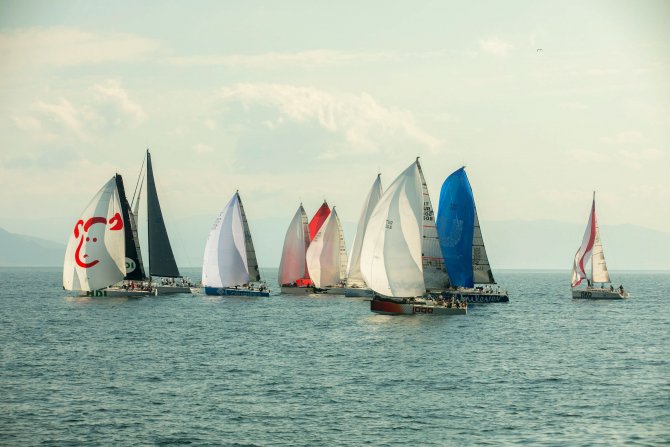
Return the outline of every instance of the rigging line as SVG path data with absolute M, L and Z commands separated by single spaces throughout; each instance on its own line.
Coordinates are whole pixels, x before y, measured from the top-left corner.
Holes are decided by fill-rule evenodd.
M 140 185 L 144 178 L 142 174 L 143 170 L 146 160 L 146 153 L 140 169 L 140 170 L 138 174 L 138 178 L 133 195 L 131 203 L 134 203 L 135 201 L 136 194 L 138 190 L 138 186 Z

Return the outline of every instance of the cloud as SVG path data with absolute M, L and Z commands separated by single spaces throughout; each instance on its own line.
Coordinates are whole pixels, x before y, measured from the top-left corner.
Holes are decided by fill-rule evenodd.
M 297 52 L 275 52 L 252 55 L 239 54 L 225 55 L 202 55 L 173 57 L 168 60 L 171 64 L 187 66 L 221 66 L 258 69 L 265 68 L 290 67 L 311 68 L 356 63 L 372 63 L 388 61 L 397 61 L 409 58 L 422 58 L 429 57 L 427 53 L 415 54 L 406 54 L 391 52 L 350 52 L 331 50 L 312 50 Z
M 420 127 L 409 112 L 382 106 L 369 94 L 334 93 L 310 87 L 302 87 L 278 84 L 239 84 L 221 89 L 221 98 L 225 104 L 239 105 L 247 112 L 257 107 L 265 112 L 259 126 L 270 132 L 280 130 L 288 125 L 313 126 L 328 134 L 335 135 L 344 140 L 345 144 L 338 146 L 338 154 L 363 151 L 374 153 L 387 150 L 397 145 L 410 143 L 415 147 L 424 148 L 434 152 L 441 142 Z M 334 158 L 336 154 L 322 154 L 323 158 Z
M 480 48 L 485 52 L 493 55 L 499 57 L 505 57 L 508 53 L 514 47 L 509 43 L 504 41 L 498 38 L 490 38 L 488 39 L 483 39 L 479 41 Z
M 622 150 L 618 151 L 618 157 L 624 165 L 637 170 L 641 169 L 646 162 L 653 162 L 665 158 L 666 152 L 653 148 L 641 150 Z
M 159 45 L 157 41 L 129 34 L 115 33 L 93 33 L 74 28 L 57 27 L 49 28 L 41 28 L 37 27 L 20 29 L 8 32 L 0 33 L 0 56 L 2 71 L 9 69 L 17 70 L 29 66 L 50 66 L 59 67 L 110 62 L 120 62 L 136 60 L 158 49 Z
M 201 144 L 197 144 L 192 147 L 193 152 L 197 154 L 205 154 L 210 153 L 214 151 L 214 148 L 208 145 L 199 143 Z
M 586 164 L 591 163 L 606 163 L 612 161 L 609 155 L 600 152 L 589 150 L 583 149 L 571 150 L 570 153 L 572 160 L 578 163 L 582 163 Z
M 13 124 L 21 131 L 32 133 L 39 130 L 42 138 L 51 139 L 74 137 L 78 139 L 86 139 L 96 132 L 122 128 L 134 128 L 146 119 L 147 115 L 141 106 L 132 100 L 127 92 L 118 81 L 110 80 L 94 85 L 80 94 L 73 93 L 74 99 L 61 97 L 36 101 L 26 112 L 12 116 Z
M 618 145 L 636 143 L 640 142 L 642 139 L 642 134 L 637 131 L 624 131 L 607 137 L 603 137 L 601 140 L 605 143 L 609 144 Z

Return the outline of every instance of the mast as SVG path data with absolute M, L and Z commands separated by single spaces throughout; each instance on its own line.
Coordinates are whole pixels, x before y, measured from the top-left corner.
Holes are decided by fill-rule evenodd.
M 147 150 L 147 207 L 149 258 L 149 268 L 150 276 L 173 277 L 181 277 L 172 250 L 166 228 L 157 193 L 149 150 Z

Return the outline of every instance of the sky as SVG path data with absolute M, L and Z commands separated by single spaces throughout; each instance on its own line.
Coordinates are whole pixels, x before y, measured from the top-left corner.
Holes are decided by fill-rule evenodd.
M 123 174 L 127 189 L 133 190 L 146 148 L 150 148 L 166 223 L 181 232 L 197 231 L 203 246 L 210 225 L 238 188 L 250 221 L 280 240 L 301 201 L 311 216 L 326 198 L 349 228 L 354 228 L 364 199 L 378 171 L 385 187 L 419 155 L 435 208 L 443 180 L 457 168 L 466 165 L 481 222 L 546 219 L 585 225 L 594 189 L 600 221 L 611 225 L 630 224 L 670 232 L 670 2 L 664 1 L 293 1 L 271 2 L 194 1 L 190 2 L 0 1 L 0 228 L 65 243 L 75 220 L 98 189 L 116 172 Z M 274 265 L 282 246 L 260 246 L 262 253 L 278 252 L 269 262 Z M 202 248 L 190 247 L 196 266 Z

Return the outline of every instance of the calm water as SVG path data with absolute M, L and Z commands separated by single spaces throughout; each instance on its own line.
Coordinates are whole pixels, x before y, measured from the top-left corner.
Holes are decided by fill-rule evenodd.
M 631 290 L 634 298 L 620 302 L 573 301 L 569 294 L 569 273 L 500 272 L 497 279 L 510 290 L 511 303 L 471 306 L 467 317 L 381 316 L 370 314 L 369 304 L 361 299 L 270 296 L 264 299 L 217 298 L 198 295 L 144 298 L 139 300 L 69 298 L 60 287 L 60 269 L 0 269 L 0 444 L 163 445 L 489 445 L 512 444 L 549 445 L 657 445 L 670 443 L 670 274 L 613 273 L 613 277 Z M 277 270 L 267 270 L 264 276 L 274 285 Z M 186 273 L 198 277 L 197 269 Z

